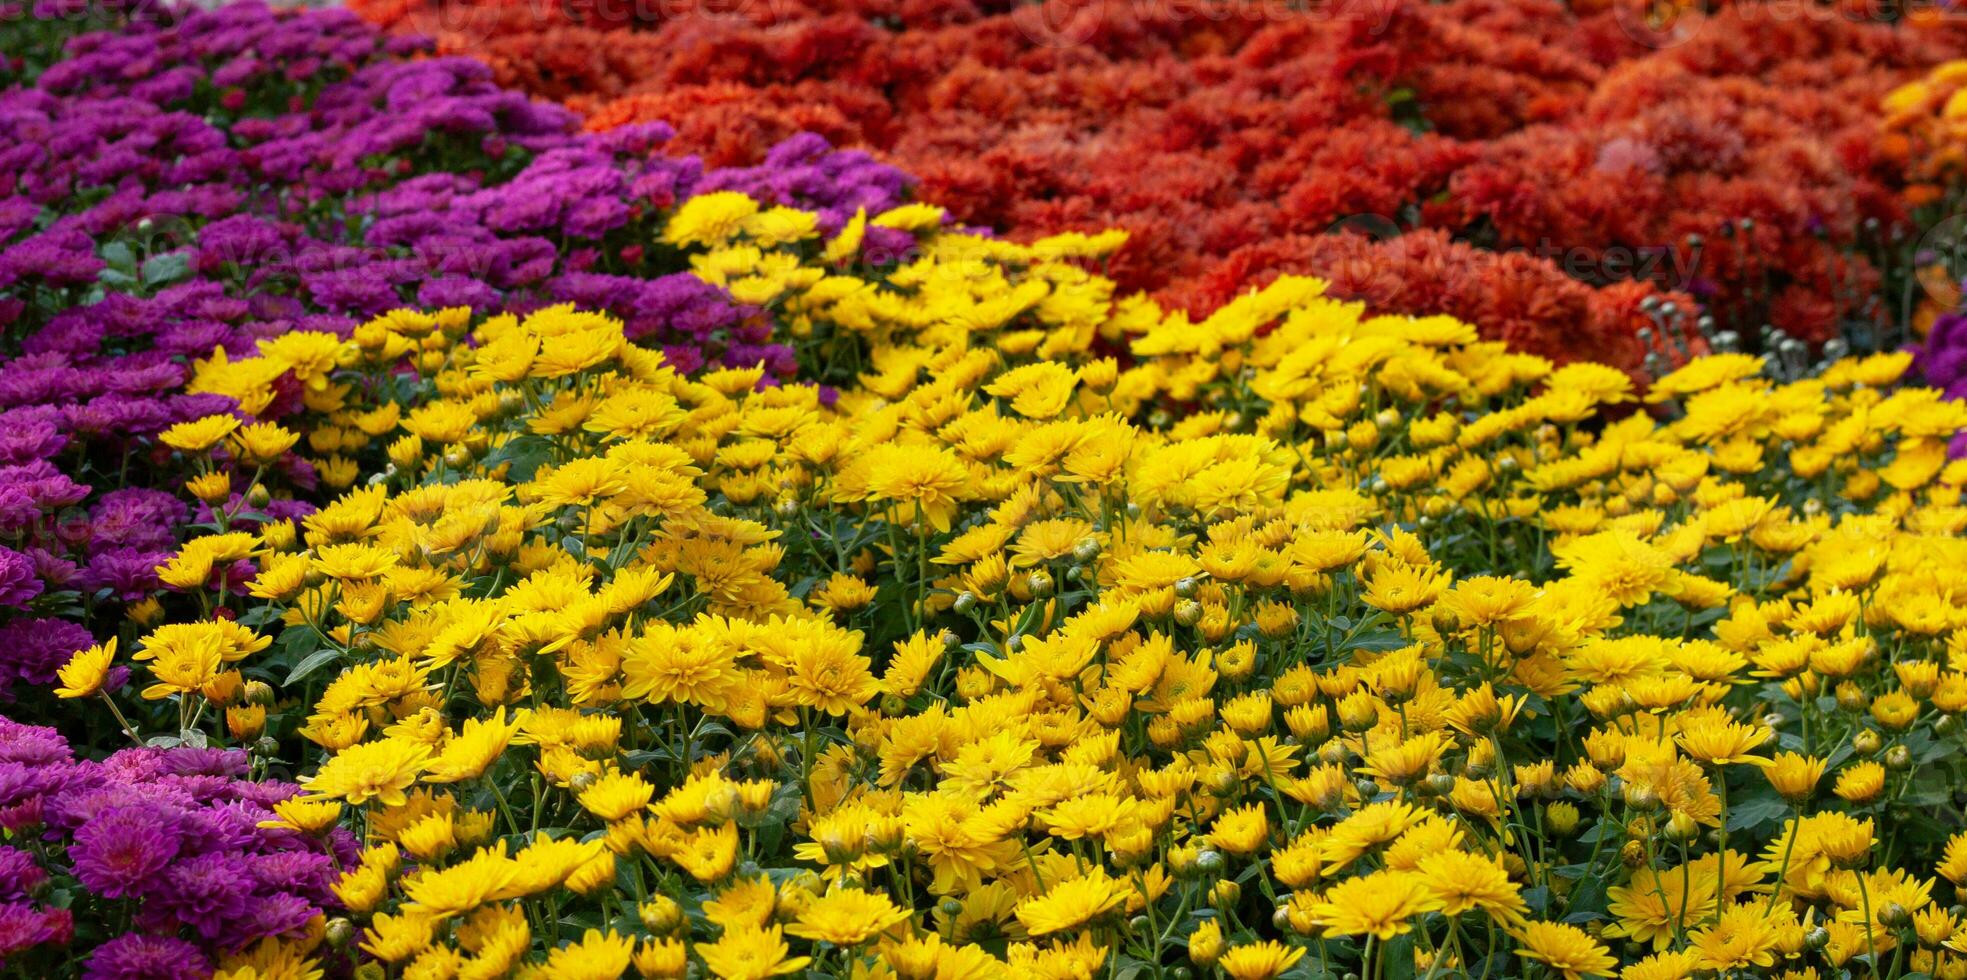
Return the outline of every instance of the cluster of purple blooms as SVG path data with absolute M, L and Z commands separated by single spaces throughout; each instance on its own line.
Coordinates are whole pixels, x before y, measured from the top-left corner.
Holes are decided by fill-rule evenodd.
M 1947 398 L 1955 400 L 1967 399 L 1967 310 L 1946 312 L 1937 317 L 1922 347 L 1917 352 L 1918 367 L 1927 384 L 1943 392 Z M 1967 457 L 1967 430 L 1953 437 L 1949 454 L 1956 458 Z
M 212 969 L 207 950 L 236 950 L 266 937 L 298 935 L 316 917 L 334 909 L 331 885 L 360 850 L 354 836 L 339 828 L 324 838 L 260 825 L 275 818 L 271 806 L 299 792 L 291 783 L 247 780 L 247 757 L 242 750 L 129 748 L 98 762 L 76 760 L 69 745 L 56 731 L 0 719 L 0 826 L 23 845 L 0 848 L 0 964 L 32 956 L 35 948 L 66 945 L 75 929 L 74 914 L 87 913 L 99 921 L 128 921 L 129 930 L 108 940 L 92 952 L 86 976 L 103 980 L 205 976 Z M 70 908 L 51 908 L 40 899 L 58 884 L 74 896 Z
M 428 42 L 382 36 L 346 11 L 282 11 L 242 3 L 213 10 L 148 8 L 116 29 L 78 33 L 32 83 L 0 91 L 0 403 L 0 605 L 35 642 L 0 645 L 0 702 L 15 684 L 46 685 L 71 650 L 42 649 L 41 636 L 88 641 L 81 632 L 22 617 L 71 602 L 132 601 L 157 590 L 154 567 L 190 514 L 176 498 L 142 489 L 146 473 L 169 473 L 167 452 L 147 439 L 174 423 L 234 408 L 227 398 L 182 393 L 193 361 L 221 347 L 234 356 L 250 354 L 258 340 L 298 329 L 340 332 L 391 308 L 460 306 L 517 311 L 565 301 L 616 313 L 640 342 L 662 348 L 678 366 L 763 363 L 782 376 L 797 368 L 791 349 L 772 342 L 772 317 L 683 272 L 680 258 L 656 244 L 669 207 L 693 193 L 730 189 L 820 212 L 824 231 L 903 201 L 905 175 L 858 152 L 836 152 L 812 135 L 786 141 L 760 167 L 706 171 L 697 159 L 661 154 L 671 130 L 658 124 L 585 134 L 569 111 L 496 87 L 486 66 L 464 58 L 417 58 Z M 296 457 L 281 468 L 291 490 L 312 490 L 312 470 Z M 52 14 L 118 12 L 129 5 L 63 0 Z
M 299 327 L 332 328 L 406 304 L 526 305 L 606 298 L 641 339 L 675 347 L 686 363 L 709 354 L 736 365 L 765 360 L 783 373 L 793 368 L 787 352 L 769 345 L 769 321 L 645 251 L 667 208 L 692 192 L 732 189 L 820 211 L 823 228 L 838 228 L 859 208 L 882 210 L 902 200 L 904 175 L 858 152 L 834 152 L 812 135 L 787 141 L 760 167 L 706 172 L 695 158 L 658 155 L 671 130 L 659 124 L 582 134 L 571 112 L 495 86 L 485 65 L 464 58 L 400 60 L 403 39 L 384 41 L 346 11 L 291 13 L 241 5 L 191 13 L 169 29 L 84 34 L 32 87 L 0 95 L 0 215 L 0 289 L 13 293 L 0 322 L 26 317 L 34 295 L 69 300 L 115 270 L 101 246 L 105 236 L 123 236 L 145 257 L 184 256 L 191 282 L 147 294 L 112 323 L 69 301 L 33 335 L 30 352 L 74 359 L 139 336 L 153 352 L 179 357 L 250 346 L 254 339 Z M 283 113 L 238 112 L 224 93 L 291 91 Z M 74 199 L 95 202 L 49 221 L 44 212 Z
M 0 545 L 0 607 L 23 608 L 48 590 L 73 590 L 122 602 L 138 601 L 158 589 L 155 567 L 174 553 L 176 529 L 185 523 L 189 510 L 175 494 L 135 486 L 109 491 L 81 507 L 90 490 L 60 473 L 55 464 L 44 459 L 0 468 L 0 529 L 15 546 Z M 72 620 L 49 616 L 17 616 L 0 627 L 0 705 L 10 701 L 19 689 L 48 688 L 71 653 L 94 642 L 89 630 Z

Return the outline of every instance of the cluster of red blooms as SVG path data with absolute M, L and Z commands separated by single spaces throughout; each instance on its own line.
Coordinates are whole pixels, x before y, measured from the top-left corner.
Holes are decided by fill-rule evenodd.
M 711 164 L 750 163 L 771 144 L 802 129 L 873 150 L 920 178 L 920 194 L 969 221 L 1021 237 L 1121 226 L 1133 236 L 1106 271 L 1122 284 L 1204 311 L 1278 271 L 1315 272 L 1378 309 L 1456 314 L 1540 353 L 1584 352 L 1638 364 L 1641 297 L 1697 298 L 1727 326 L 1747 329 L 1772 318 L 1796 335 L 1824 339 L 1879 275 L 1855 250 L 1871 218 L 1883 229 L 1905 218 L 1893 176 L 1873 150 L 1879 96 L 1967 47 L 1967 34 L 1949 26 L 1910 28 L 1844 9 L 1786 2 L 1725 7 L 1661 34 L 1628 9 L 1542 0 L 902 0 L 350 0 L 367 19 L 436 36 L 444 47 L 487 59 L 503 81 L 567 103 L 598 128 L 662 119 Z M 1335 226 L 1413 232 L 1393 240 L 1329 233 Z
M 1431 220 L 1445 227 L 1475 228 L 1500 246 L 1578 248 L 1584 268 L 1659 245 L 1671 246 L 1687 277 L 1681 280 L 1722 323 L 1749 328 L 1768 321 L 1809 340 L 1828 339 L 1846 319 L 1887 313 L 1862 306 L 1881 284 L 1873 258 L 1905 216 L 1900 165 L 1878 149 L 1879 103 L 1887 92 L 1960 51 L 1963 36 L 1952 26 L 1919 29 L 1862 23 L 1832 6 L 1746 4 L 1712 13 L 1688 43 L 1605 67 L 1589 92 L 1556 112 L 1558 122 L 1484 132 L 1477 161 L 1457 171 Z

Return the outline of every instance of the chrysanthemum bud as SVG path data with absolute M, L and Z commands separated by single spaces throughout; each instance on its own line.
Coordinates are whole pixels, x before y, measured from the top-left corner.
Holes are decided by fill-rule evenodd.
M 1651 810 L 1659 805 L 1660 800 L 1656 791 L 1647 785 L 1628 783 L 1624 789 L 1624 798 L 1627 805 L 1642 812 Z
M 1198 871 L 1207 874 L 1216 874 L 1221 872 L 1224 866 L 1224 859 L 1220 852 L 1213 849 L 1204 849 L 1197 855 L 1195 866 Z
M 1183 845 L 1170 849 L 1167 861 L 1170 870 L 1178 877 L 1186 878 L 1199 873 L 1200 852 L 1191 845 Z
M 676 901 L 666 896 L 658 895 L 638 908 L 638 917 L 644 927 L 652 933 L 659 936 L 668 934 L 676 928 L 683 920 L 682 910 Z
M 977 599 L 975 595 L 967 591 L 963 591 L 956 596 L 952 604 L 952 608 L 957 614 L 966 615 L 976 607 Z
M 1836 692 L 1836 699 L 1839 707 L 1846 711 L 1857 712 L 1867 710 L 1871 700 L 1864 690 L 1853 683 L 1847 681 L 1838 685 Z
M 1855 734 L 1852 738 L 1852 748 L 1854 752 L 1862 756 L 1868 757 L 1877 753 L 1882 748 L 1882 738 L 1876 731 L 1869 729 L 1864 729 Z
M 1665 835 L 1668 840 L 1678 843 L 1692 840 L 1700 833 L 1700 827 L 1697 821 L 1689 814 L 1683 811 L 1672 814 L 1665 827 Z
M 1042 600 L 1052 597 L 1056 585 L 1051 575 L 1044 570 L 1032 572 L 1027 581 L 1027 585 L 1034 598 Z
M 1560 837 L 1569 836 L 1576 828 L 1580 819 L 1580 814 L 1576 806 L 1567 802 L 1558 802 L 1547 805 L 1545 815 L 1547 825 L 1551 832 Z
M 244 684 L 242 696 L 246 704 L 262 707 L 270 707 L 275 704 L 277 697 L 276 693 L 272 687 L 264 681 L 256 680 L 249 680 Z
M 1908 747 L 1902 744 L 1893 746 L 1886 750 L 1883 759 L 1884 765 L 1889 769 L 1896 772 L 1904 772 L 1910 769 L 1912 765 L 1912 757 Z
M 1241 895 L 1240 887 L 1236 881 L 1226 878 L 1218 881 L 1212 886 L 1211 893 L 1212 900 L 1218 905 L 1228 907 L 1234 906 L 1240 901 Z
M 324 937 L 329 944 L 336 947 L 343 947 L 353 938 L 355 930 L 350 920 L 342 917 L 337 917 L 327 921 L 324 930 Z
M 1646 847 L 1638 841 L 1628 841 L 1622 847 L 1620 852 L 1622 864 L 1629 869 L 1637 868 L 1647 863 Z
M 1201 604 L 1191 599 L 1186 599 L 1176 604 L 1173 614 L 1176 622 L 1183 626 L 1194 626 L 1202 617 L 1204 609 Z

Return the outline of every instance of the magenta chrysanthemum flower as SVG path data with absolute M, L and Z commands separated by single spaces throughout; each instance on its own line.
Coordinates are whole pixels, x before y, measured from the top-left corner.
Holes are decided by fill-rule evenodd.
M 173 937 L 136 934 L 126 934 L 112 939 L 97 948 L 91 956 L 84 973 L 85 980 L 198 980 L 210 974 L 211 967 L 205 955 L 192 943 Z
M 0 899 L 23 899 L 47 878 L 46 872 L 29 853 L 13 848 L 0 846 Z
M 20 724 L 0 716 L 0 763 L 16 763 L 32 766 L 47 766 L 72 760 L 72 751 L 64 739 L 51 728 Z
M 8 902 L 0 904 L 0 966 L 4 965 L 7 958 L 34 947 L 49 943 L 66 943 L 72 934 L 72 915 L 67 909 L 41 909 L 28 904 Z
M 232 931 L 248 916 L 253 897 L 253 880 L 244 862 L 234 854 L 212 853 L 177 861 L 164 871 L 161 884 L 145 901 L 143 918 L 188 927 L 207 941 L 216 940 Z
M 0 545 L 0 606 L 23 607 L 42 592 L 44 587 L 36 572 L 35 564 L 30 557 Z
M 316 905 L 297 895 L 281 893 L 256 896 L 247 918 L 231 925 L 221 938 L 223 944 L 230 946 L 246 945 L 263 937 L 297 935 L 321 910 Z
M 142 806 L 119 806 L 101 812 L 75 831 L 75 845 L 69 852 L 78 879 L 94 893 L 113 898 L 132 895 L 156 883 L 156 877 L 180 851 L 175 824 L 155 808 Z

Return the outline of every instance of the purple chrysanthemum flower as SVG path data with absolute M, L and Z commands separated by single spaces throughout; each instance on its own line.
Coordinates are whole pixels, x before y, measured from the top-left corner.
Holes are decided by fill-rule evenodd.
M 230 930 L 224 934 L 224 944 L 234 946 L 243 945 L 268 936 L 294 935 L 302 931 L 309 921 L 322 911 L 316 904 L 297 895 L 286 893 L 256 895 L 244 919 L 233 924 Z
M 0 605 L 21 608 L 43 591 L 44 585 L 37 576 L 32 558 L 0 545 Z
M 65 740 L 54 729 L 18 723 L 0 716 L 0 764 L 13 763 L 41 768 L 50 768 L 72 760 L 72 751 Z
M 97 553 L 80 576 L 83 587 L 90 591 L 107 589 L 112 597 L 120 601 L 135 602 L 157 591 L 160 584 L 155 568 L 172 557 L 172 551 L 139 551 L 128 547 Z
M 69 439 L 51 420 L 23 420 L 19 424 L 0 429 L 0 464 L 13 465 L 36 459 L 51 458 L 67 446 Z
M 72 937 L 73 925 L 71 913 L 66 909 L 46 909 L 19 902 L 0 902 L 0 964 L 4 964 L 8 957 L 44 944 L 64 944 Z
M 0 846 L 0 899 L 16 899 L 25 897 L 46 880 L 47 874 L 31 854 L 14 848 Z
M 179 839 L 175 820 L 168 819 L 156 806 L 117 806 L 99 813 L 75 831 L 75 845 L 70 851 L 77 878 L 94 893 L 113 898 L 126 896 L 157 887 L 160 874 L 179 853 Z
M 340 877 L 329 855 L 316 851 L 286 850 L 268 854 L 254 855 L 247 860 L 253 877 L 262 887 L 281 892 L 293 893 L 325 899 L 329 893 L 328 888 Z
M 19 618 L 0 627 L 0 693 L 15 684 L 46 686 L 54 681 L 58 671 L 76 651 L 87 648 L 95 641 L 89 631 L 77 623 L 51 618 Z
M 175 861 L 162 872 L 160 885 L 152 891 L 143 906 L 143 920 L 162 930 L 181 925 L 210 942 L 236 929 L 250 912 L 253 882 L 245 863 L 238 855 L 227 853 L 209 853 Z
M 85 980 L 199 980 L 210 973 L 211 967 L 206 955 L 191 943 L 175 937 L 127 933 L 109 940 L 95 950 L 90 957 L 84 973 Z

